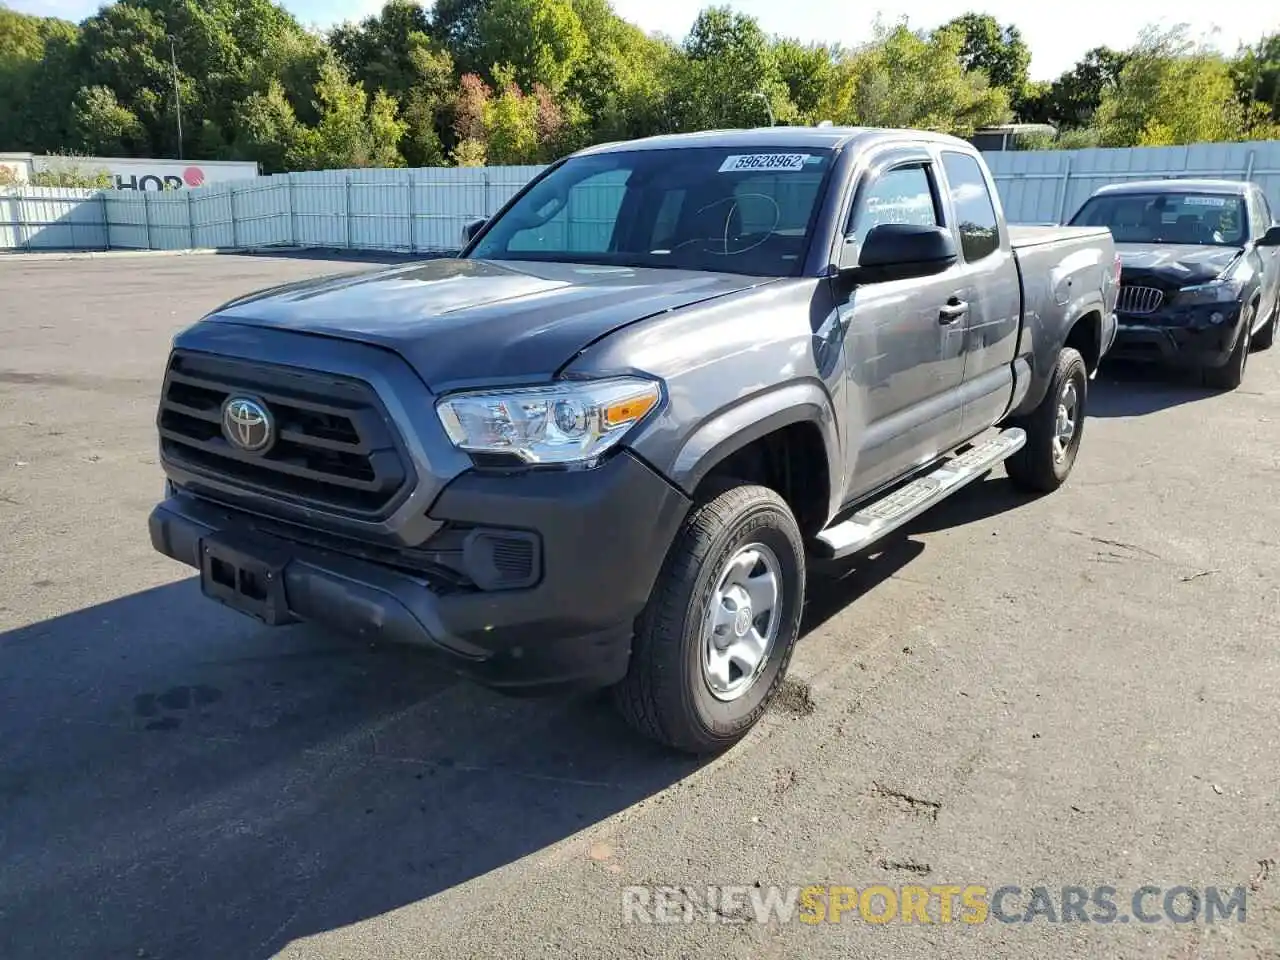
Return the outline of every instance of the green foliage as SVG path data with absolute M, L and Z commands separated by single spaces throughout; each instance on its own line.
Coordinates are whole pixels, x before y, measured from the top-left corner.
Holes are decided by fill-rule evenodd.
M 1190 40 L 1184 27 L 1164 31 L 1147 30 L 1127 58 L 1116 85 L 1104 92 L 1097 116 L 1104 146 L 1154 146 L 1232 140 L 1241 135 L 1244 117 L 1235 93 L 1230 67 L 1221 55 Z
M 569 0 L 488 0 L 477 19 L 480 36 L 478 55 L 497 81 L 496 66 L 509 65 L 515 81 L 527 89 L 538 83 L 556 91 L 563 87 L 586 52 L 587 37 L 577 13 Z
M 44 170 L 31 172 L 29 180 L 30 186 L 85 189 L 111 189 L 112 179 L 109 171 L 87 167 L 79 162 L 75 156 L 69 156 L 56 162 Z
M 991 86 L 984 72 L 966 70 L 960 60 L 965 41 L 963 30 L 951 25 L 927 35 L 914 32 L 903 25 L 888 29 L 878 25 L 876 41 L 855 52 L 842 63 L 838 94 L 828 105 L 836 122 L 873 126 L 922 128 L 966 135 L 977 128 L 1007 121 L 1011 117 L 1008 92 Z
M 951 21 L 943 28 L 959 30 L 963 39 L 960 51 L 960 61 L 965 70 L 984 72 L 992 86 L 1005 89 L 1014 100 L 1020 97 L 1029 79 L 1031 52 L 1015 26 L 1003 26 L 990 14 L 968 13 Z
M 1052 83 L 1029 81 L 1029 49 L 1017 30 L 984 13 L 966 13 L 932 32 L 880 24 L 872 41 L 853 50 L 766 35 L 753 17 L 723 6 L 703 8 L 683 41 L 648 34 L 617 16 L 609 0 L 388 0 L 376 13 L 321 34 L 306 29 L 275 0 L 111 0 L 80 24 L 0 8 L 0 149 L 54 152 L 256 159 L 267 172 L 334 167 L 546 162 L 589 143 L 708 128 L 832 122 L 932 128 L 958 134 L 1013 118 L 1056 125 L 1059 135 L 1026 140 L 1026 149 L 1280 138 L 1280 34 L 1263 37 L 1229 58 L 1193 43 L 1182 30 L 1149 31 L 1131 51 L 1097 48 Z
M 725 7 L 713 7 L 702 10 L 683 45 L 684 56 L 672 60 L 668 109 L 677 129 L 701 129 L 768 125 L 770 113 L 777 122 L 786 122 L 794 117 L 795 110 L 770 43 L 754 19 Z

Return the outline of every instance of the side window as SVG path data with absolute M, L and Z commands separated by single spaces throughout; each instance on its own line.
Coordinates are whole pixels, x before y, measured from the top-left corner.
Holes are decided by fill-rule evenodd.
M 954 207 L 963 256 L 966 262 L 973 263 L 993 254 L 999 248 L 999 234 L 996 214 L 985 179 L 976 159 L 969 155 L 949 152 L 943 152 L 943 165 L 949 182 L 950 196 Z
M 1258 194 L 1260 208 L 1265 224 L 1265 228 L 1269 228 L 1276 223 L 1275 216 L 1272 211 L 1268 200 L 1265 194 L 1259 189 Z
M 605 172 L 588 177 L 569 188 L 566 201 L 546 220 L 538 225 L 514 232 L 505 248 L 510 251 L 533 252 L 545 249 L 587 253 L 602 253 L 608 251 L 612 238 L 612 233 L 626 190 L 626 183 L 631 171 L 626 169 Z
M 927 165 L 918 163 L 892 169 L 880 175 L 866 187 L 859 197 L 848 234 L 860 245 L 873 227 L 883 224 L 941 225 Z

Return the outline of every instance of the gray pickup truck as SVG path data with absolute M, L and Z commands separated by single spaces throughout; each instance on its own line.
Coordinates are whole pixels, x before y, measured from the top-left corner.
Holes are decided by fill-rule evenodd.
M 1002 461 L 1018 486 L 1051 492 L 1069 476 L 1082 438 L 1089 380 L 1114 337 L 1119 264 L 1105 228 L 1008 228 L 983 159 L 963 140 L 924 132 L 824 127 L 707 132 L 593 147 L 553 164 L 486 222 L 469 225 L 459 257 L 287 285 L 231 301 L 174 338 L 157 417 L 167 496 L 149 518 L 155 549 L 200 570 L 204 594 L 271 624 L 309 620 L 359 636 L 429 647 L 459 672 L 507 692 L 611 686 L 622 714 L 641 732 L 681 750 L 707 753 L 733 744 L 762 714 L 785 674 L 800 627 L 808 559 L 854 555 Z

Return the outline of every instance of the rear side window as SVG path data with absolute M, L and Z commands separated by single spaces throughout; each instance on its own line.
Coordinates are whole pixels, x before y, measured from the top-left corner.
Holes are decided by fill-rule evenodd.
M 999 247 L 999 235 L 996 213 L 984 176 L 976 159 L 966 154 L 943 152 L 943 164 L 949 185 L 950 195 L 955 211 L 957 228 L 960 235 L 962 252 L 966 262 L 973 263 L 993 254 Z

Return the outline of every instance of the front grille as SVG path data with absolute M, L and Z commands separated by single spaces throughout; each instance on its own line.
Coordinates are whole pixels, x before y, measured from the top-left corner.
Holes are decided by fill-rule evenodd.
M 1165 295 L 1163 291 L 1158 288 L 1146 286 L 1125 285 L 1120 287 L 1117 308 L 1118 312 L 1134 315 L 1146 315 L 1156 312 L 1163 304 Z
M 375 392 L 367 383 L 345 377 L 177 350 L 172 357 L 163 386 L 158 420 L 162 457 L 191 474 L 296 504 L 318 507 L 363 518 L 384 516 L 414 479 L 408 458 Z M 252 453 L 229 444 L 222 431 L 222 407 L 231 396 L 248 396 L 263 404 L 274 418 L 278 439 L 265 453 Z

